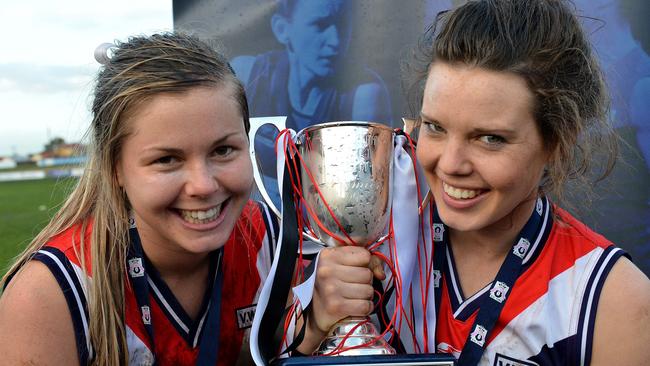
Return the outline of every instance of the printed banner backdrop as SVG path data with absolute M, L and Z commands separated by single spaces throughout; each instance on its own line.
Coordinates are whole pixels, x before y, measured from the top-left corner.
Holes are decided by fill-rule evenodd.
M 401 116 L 416 116 L 417 109 L 407 95 L 408 82 L 403 80 L 402 65 L 416 47 L 418 39 L 439 12 L 462 2 L 447 0 L 414 0 L 404 1 L 382 0 L 336 1 L 326 0 L 173 0 L 174 29 L 191 32 L 213 42 L 229 59 L 238 76 L 245 84 L 252 117 L 287 115 L 287 127 L 297 130 L 321 122 L 351 120 L 372 121 L 402 127 Z M 622 159 L 611 176 L 596 185 L 593 202 L 588 204 L 578 188 L 570 198 L 575 208 L 569 209 L 588 225 L 629 252 L 635 263 L 650 275 L 650 42 L 649 3 L 644 0 L 575 0 L 576 5 L 601 61 L 612 96 L 612 118 L 622 139 L 621 150 Z M 254 140 L 267 188 L 275 185 L 273 152 L 274 128 L 264 128 Z M 277 201 L 277 193 L 270 194 Z

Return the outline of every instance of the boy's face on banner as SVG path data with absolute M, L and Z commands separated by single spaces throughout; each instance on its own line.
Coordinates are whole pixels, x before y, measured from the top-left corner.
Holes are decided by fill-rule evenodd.
M 351 15 L 347 3 L 341 0 L 332 1 L 303 0 L 298 1 L 288 22 L 288 50 L 295 56 L 302 67 L 312 72 L 315 76 L 322 77 L 329 76 L 335 72 L 339 59 L 346 54 L 351 36 L 350 27 Z

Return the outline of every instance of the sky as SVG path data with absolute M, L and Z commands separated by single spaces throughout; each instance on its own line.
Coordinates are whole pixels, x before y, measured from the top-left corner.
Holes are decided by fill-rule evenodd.
M 94 59 L 93 52 L 100 43 L 123 40 L 132 35 L 150 34 L 162 31 L 171 31 L 173 27 L 172 0 L 70 0 L 60 1 L 38 0 L 1 0 L 0 5 L 0 32 L 3 36 L 0 46 L 0 156 L 23 155 L 40 152 L 48 141 L 55 137 L 61 137 L 67 142 L 80 142 L 90 122 L 90 109 L 93 80 L 100 66 Z

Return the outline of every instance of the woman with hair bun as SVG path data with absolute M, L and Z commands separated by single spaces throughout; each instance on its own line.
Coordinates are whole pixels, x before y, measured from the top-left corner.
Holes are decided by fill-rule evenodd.
M 440 15 L 428 34 L 426 65 L 420 78 L 417 158 L 431 191 L 424 214 L 423 250 L 435 249 L 432 261 L 416 260 L 411 291 L 402 292 L 402 306 L 386 299 L 389 312 L 377 318 L 388 319 L 397 311 L 397 327 L 387 334 L 396 350 L 408 353 L 446 352 L 458 357 L 458 365 L 647 365 L 650 355 L 650 281 L 613 243 L 591 230 L 549 199 L 561 201 L 565 183 L 588 187 L 592 160 L 600 160 L 606 176 L 616 158 L 616 144 L 608 119 L 608 97 L 600 70 L 588 40 L 568 2 L 557 0 L 474 0 Z M 335 322 L 346 316 L 364 316 L 372 310 L 371 269 L 352 264 L 352 248 L 332 248 L 320 252 L 311 312 L 307 316 L 307 334 L 297 351 L 311 354 Z M 434 318 L 430 309 L 436 302 Z

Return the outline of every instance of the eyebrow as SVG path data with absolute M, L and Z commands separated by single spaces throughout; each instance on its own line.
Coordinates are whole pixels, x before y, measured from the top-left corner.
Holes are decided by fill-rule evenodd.
M 182 149 L 163 147 L 159 147 L 153 146 L 155 147 L 147 148 L 144 150 L 145 152 L 149 151 L 162 152 L 170 154 L 180 154 L 184 151 Z M 231 137 L 240 134 L 240 132 L 232 132 L 212 142 L 211 147 L 214 147 L 226 141 Z
M 489 134 L 508 135 L 512 135 L 516 133 L 516 130 L 508 128 L 504 128 L 498 127 L 492 128 L 479 127 L 471 130 L 475 134 Z M 444 128 L 444 124 L 442 124 L 438 120 L 427 115 L 421 112 L 420 115 L 421 120 L 438 124 L 441 124 Z

